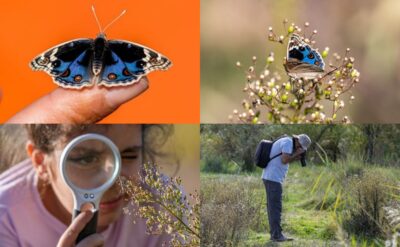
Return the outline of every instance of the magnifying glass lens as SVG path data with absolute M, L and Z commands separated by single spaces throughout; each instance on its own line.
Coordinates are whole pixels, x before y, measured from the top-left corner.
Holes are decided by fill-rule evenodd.
M 111 179 L 114 171 L 116 169 L 114 156 L 110 147 L 103 142 L 98 140 L 86 140 L 76 145 L 72 150 L 71 150 L 66 158 L 66 178 L 77 187 L 83 189 L 93 189 L 99 187 Z

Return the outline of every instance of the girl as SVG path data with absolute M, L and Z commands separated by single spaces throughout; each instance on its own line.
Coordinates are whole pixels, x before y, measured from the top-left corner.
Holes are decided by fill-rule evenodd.
M 62 179 L 58 166 L 62 151 L 69 141 L 78 136 L 85 133 L 96 133 L 104 135 L 111 139 L 119 149 L 122 160 L 121 176 L 132 177 L 138 176 L 138 171 L 143 163 L 154 158 L 157 153 L 157 148 L 164 143 L 171 131 L 170 126 L 148 125 L 27 125 L 28 140 L 26 147 L 29 158 L 12 167 L 0 175 L 0 246 L 10 247 L 16 246 L 65 247 L 75 246 L 76 237 L 93 215 L 90 211 L 85 211 L 72 221 L 73 197 L 69 188 Z M 99 215 L 96 234 L 90 235 L 76 245 L 80 247 L 93 246 L 160 246 L 169 239 L 167 235 L 146 235 L 146 228 L 144 219 L 135 219 L 136 223 L 123 212 L 123 208 L 128 206 L 123 194 L 115 183 L 102 197 L 99 208 Z M 154 130 L 158 130 L 154 135 Z

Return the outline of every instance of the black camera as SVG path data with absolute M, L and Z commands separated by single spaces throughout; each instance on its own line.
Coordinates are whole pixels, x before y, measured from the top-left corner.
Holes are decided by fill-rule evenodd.
M 307 165 L 306 160 L 306 151 L 302 153 L 301 156 L 300 160 L 302 167 L 305 167 Z
M 303 168 L 304 167 L 307 165 L 306 160 L 306 151 L 304 151 L 301 155 L 300 161 Z M 293 140 L 293 153 L 295 149 L 296 151 L 295 138 L 291 139 Z

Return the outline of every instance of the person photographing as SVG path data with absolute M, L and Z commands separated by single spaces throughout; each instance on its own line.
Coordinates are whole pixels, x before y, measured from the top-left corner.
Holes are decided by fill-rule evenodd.
M 305 159 L 305 154 L 311 143 L 311 139 L 305 134 L 298 135 L 293 135 L 293 137 L 285 136 L 273 142 L 269 156 L 270 160 L 262 172 L 262 179 L 265 186 L 267 197 L 267 209 L 271 240 L 279 242 L 294 240 L 283 235 L 281 225 L 282 203 L 282 195 L 283 191 L 282 186 L 288 173 L 289 165 L 294 161 L 301 160 L 302 166 L 306 166 Z

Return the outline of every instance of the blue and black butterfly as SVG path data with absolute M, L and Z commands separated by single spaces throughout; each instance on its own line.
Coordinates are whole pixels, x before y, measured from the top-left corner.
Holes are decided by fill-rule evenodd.
M 133 84 L 152 71 L 157 70 L 167 70 L 172 64 L 168 58 L 153 50 L 142 45 L 122 40 L 107 40 L 104 31 L 102 31 L 99 23 L 100 33 L 95 39 L 78 39 L 66 42 L 49 49 L 32 60 L 30 65 L 33 70 L 42 70 L 48 73 L 56 84 L 65 88 L 73 88 L 78 89 L 96 84 L 108 87 Z M 120 16 L 125 13 L 124 11 Z
M 324 67 L 325 65 L 321 56 L 319 52 L 303 41 L 301 39 L 297 34 L 292 34 L 289 41 L 287 51 L 287 58 L 284 65 L 287 73 L 291 77 L 295 78 L 312 79 L 316 78 L 324 73 Z

